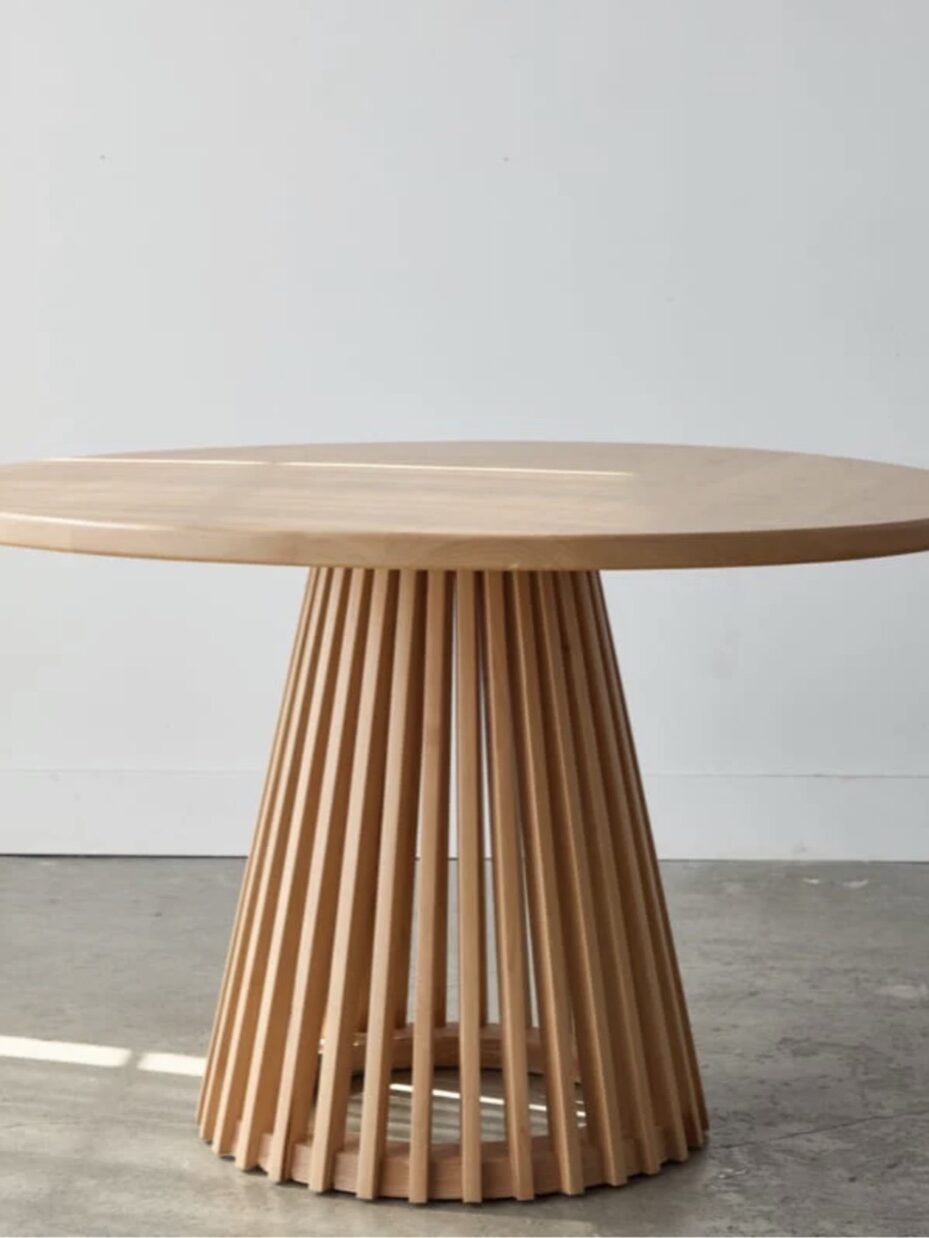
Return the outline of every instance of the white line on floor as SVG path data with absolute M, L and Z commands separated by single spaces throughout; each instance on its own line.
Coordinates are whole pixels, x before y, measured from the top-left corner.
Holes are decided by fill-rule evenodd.
M 66 1042 L 0 1035 L 0 1056 L 40 1061 L 57 1062 L 104 1067 L 121 1067 L 127 1064 L 132 1055 L 129 1049 L 103 1045 Z
M 202 1077 L 205 1067 L 205 1058 L 196 1056 L 172 1053 L 152 1052 L 146 1052 L 141 1055 L 137 1063 L 137 1067 L 140 1071 Z

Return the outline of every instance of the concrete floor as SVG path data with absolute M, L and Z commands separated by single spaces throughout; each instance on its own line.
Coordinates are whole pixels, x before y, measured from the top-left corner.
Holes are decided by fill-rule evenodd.
M 579 1199 L 551 1197 L 530 1204 L 446 1205 L 417 1208 L 394 1202 L 365 1204 L 341 1195 L 314 1196 L 302 1187 L 272 1187 L 261 1173 L 242 1174 L 199 1143 L 191 1120 L 199 1082 L 195 1077 L 139 1070 L 139 1055 L 150 1051 L 203 1055 L 241 871 L 238 860 L 0 859 L 0 1035 L 129 1048 L 133 1054 L 123 1067 L 51 1062 L 0 1055 L 0 1234 L 7 1235 L 704 1235 L 917 1235 L 929 1230 L 929 865 L 671 863 L 664 871 L 713 1124 L 710 1145 L 686 1164 L 618 1190 L 598 1189 Z

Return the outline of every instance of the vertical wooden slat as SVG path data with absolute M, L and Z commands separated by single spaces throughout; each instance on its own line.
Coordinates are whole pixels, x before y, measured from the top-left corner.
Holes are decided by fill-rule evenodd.
M 443 789 L 436 805 L 437 854 L 436 863 L 437 886 L 436 890 L 434 996 L 433 1017 L 436 1028 L 447 1024 L 448 976 L 448 922 L 450 771 L 452 707 L 451 692 L 453 647 L 453 602 L 455 574 L 447 571 L 443 575 L 446 593 L 445 606 L 445 629 L 442 646 L 442 698 L 445 721 L 441 731 L 442 742 L 439 757 L 439 787 Z
M 658 918 L 663 930 L 663 948 L 671 982 L 670 994 L 673 1005 L 673 1014 L 679 1049 L 680 1070 L 686 1078 L 690 1104 L 684 1118 L 690 1147 L 701 1147 L 704 1142 L 704 1134 L 708 1127 L 708 1115 L 687 1003 L 675 947 L 666 898 L 653 836 L 649 822 L 647 806 L 631 730 L 626 716 L 634 775 L 634 787 L 641 817 L 648 826 L 644 837 L 646 862 L 651 874 L 657 907 Z
M 526 978 L 527 965 L 523 945 L 523 909 L 518 837 L 518 801 L 514 775 L 513 714 L 510 696 L 506 623 L 502 574 L 488 571 L 483 578 L 485 692 L 488 706 L 489 763 L 495 919 L 501 1010 L 501 1021 L 507 1142 L 513 1193 L 517 1199 L 532 1199 L 534 1192 L 528 1100 Z
M 599 576 L 592 573 L 590 584 L 600 638 L 602 658 L 629 805 L 632 839 L 637 855 L 650 939 L 653 946 L 679 1098 L 679 1107 L 683 1111 L 688 1143 L 698 1146 L 702 1144 L 706 1113 L 691 1031 L 677 963 L 634 742 L 612 638 L 605 598 Z
M 480 911 L 479 934 L 480 964 L 480 1021 L 482 1027 L 488 1024 L 490 1018 L 489 1009 L 489 947 L 487 875 L 489 859 L 485 842 L 486 825 L 482 819 L 479 843 L 480 862 L 479 873 L 479 903 Z M 483 700 L 479 701 L 480 729 L 484 733 L 483 712 Z M 479 792 L 483 817 L 483 796 L 484 790 L 483 785 Z M 478 615 L 482 612 L 478 601 Z M 481 636 L 479 630 L 477 639 L 480 643 Z M 480 586 L 478 585 L 478 599 Z
M 450 728 L 450 672 L 449 577 L 445 572 L 429 572 L 427 588 L 424 683 L 423 742 L 421 771 L 420 846 L 416 936 L 416 975 L 409 1167 L 409 1197 L 412 1202 L 423 1202 L 428 1198 L 432 1124 L 432 1093 L 434 1070 L 434 1038 L 437 1015 L 436 1000 L 441 990 L 437 982 L 437 971 L 446 964 L 439 956 L 438 918 L 442 910 L 443 855 L 447 874 Z
M 373 909 L 386 754 L 386 725 L 389 711 L 391 658 L 396 620 L 398 573 L 378 570 L 374 577 L 355 740 L 325 1028 L 309 1170 L 309 1187 L 320 1192 L 332 1186 L 333 1156 L 344 1140 L 351 1075 L 352 1045 L 357 1026 L 358 993 L 372 939 L 365 929 Z
M 236 1150 L 236 1164 L 243 1169 L 255 1167 L 262 1135 L 270 1129 L 274 1112 L 293 983 L 297 948 L 302 922 L 331 708 L 338 666 L 335 654 L 348 594 L 348 575 L 344 569 L 328 570 L 320 589 L 321 622 L 314 633 L 314 648 L 308 675 L 310 700 L 280 884 L 268 960 Z
M 375 917 L 373 961 L 371 966 L 363 1099 L 356 1192 L 364 1200 L 377 1197 L 389 1114 L 393 1039 L 400 959 L 394 943 L 403 912 L 401 900 L 404 870 L 412 866 L 420 755 L 422 708 L 422 615 L 424 596 L 421 573 L 401 572 L 393 669 Z
M 673 937 L 669 914 L 653 836 L 649 829 L 647 844 L 648 859 L 656 878 L 659 916 L 663 924 L 674 995 L 676 1000 L 676 1020 L 683 1043 L 682 1059 L 688 1078 L 688 1085 L 693 1108 L 685 1116 L 689 1145 L 694 1148 L 702 1147 L 709 1124 L 708 1111 L 696 1051 L 689 1011 Z
M 322 604 L 328 588 L 319 583 L 314 590 L 310 618 L 301 656 L 289 725 L 286 729 L 281 757 L 282 769 L 272 801 L 264 859 L 258 883 L 250 934 L 246 946 L 241 985 L 236 1006 L 227 1062 L 218 1104 L 213 1139 L 216 1150 L 221 1153 L 233 1151 L 237 1124 L 240 1118 L 248 1075 L 252 1062 L 260 999 L 266 977 L 273 926 L 280 893 L 281 874 L 291 825 L 291 817 L 305 735 L 309 703 L 309 685 L 315 664 L 322 619 Z
M 421 772 L 424 678 L 425 611 L 428 573 L 421 571 L 417 573 L 421 613 L 416 659 L 419 741 L 417 746 L 415 799 L 407 830 L 405 825 L 405 859 L 399 872 L 398 917 L 394 938 L 393 955 L 397 978 L 395 998 L 394 1026 L 399 1029 L 406 1026 L 408 1018 L 414 900 L 414 891 L 416 878 L 420 789 L 418 781 Z
M 553 1148 L 557 1159 L 561 1191 L 569 1195 L 583 1192 L 584 1182 L 576 1114 L 570 996 L 564 947 L 562 915 L 557 884 L 557 866 L 550 809 L 535 627 L 529 576 L 524 573 L 511 573 L 508 580 L 513 615 L 516 658 L 513 692 L 517 715 L 516 746 L 523 810 L 523 832 L 528 865 L 528 887 L 541 1037 L 544 1057 L 548 1115 Z
M 371 573 L 358 568 L 352 571 L 326 752 L 308 884 L 305 915 L 298 948 L 291 1008 L 285 1043 L 279 1090 L 266 1167 L 271 1180 L 281 1181 L 287 1175 L 292 1144 L 307 1132 L 318 1067 L 318 1052 L 331 960 L 351 770 L 352 740 L 356 724 L 361 671 L 371 592 Z
M 602 953 L 609 1019 L 612 1029 L 617 1078 L 622 1082 L 620 1097 L 622 1122 L 632 1130 L 638 1142 L 640 1169 L 655 1174 L 662 1163 L 657 1136 L 657 1115 L 652 1103 L 647 1060 L 640 1022 L 610 822 L 610 810 L 601 759 L 593 705 L 590 660 L 590 634 L 582 623 L 580 600 L 588 584 L 584 573 L 557 573 L 554 582 L 564 640 L 570 706 L 575 737 L 583 820 L 591 861 L 593 903 Z M 650 1028 L 650 1037 L 660 1036 L 661 1029 Z
M 633 976 L 650 1086 L 670 1154 L 679 1160 L 686 1156 L 687 1144 L 680 1111 L 679 1099 L 647 910 L 638 851 L 634 840 L 627 779 L 623 765 L 608 681 L 609 669 L 606 661 L 601 622 L 594 605 L 594 577 L 586 575 L 577 583 L 585 651 L 588 660 L 594 724 L 607 799 L 610 806 L 609 824 L 614 838 L 614 855 L 630 961 Z
M 416 852 L 417 835 L 414 829 L 413 850 L 413 860 L 409 865 L 405 865 L 400 875 L 401 892 L 399 898 L 400 912 L 397 930 L 395 935 L 394 950 L 398 963 L 398 978 L 395 997 L 394 1025 L 397 1030 L 407 1026 L 409 1011 L 409 994 L 414 892 L 416 869 Z
M 457 749 L 456 754 L 458 849 L 459 1058 L 461 1181 L 462 1201 L 480 1203 L 483 1197 L 481 1163 L 481 1059 L 482 987 L 484 915 L 483 896 L 483 826 L 480 698 L 476 582 L 474 572 L 457 572 L 455 606 L 456 628 L 455 664 Z
M 309 571 L 303 598 L 259 812 L 244 873 L 219 996 L 197 1111 L 201 1137 L 211 1140 L 232 1031 L 234 1009 L 239 995 L 245 959 L 245 945 L 250 934 L 271 817 L 271 809 L 282 773 L 282 757 L 286 736 L 289 730 L 314 596 L 325 569 Z
M 548 763 L 559 861 L 558 870 L 566 925 L 578 1049 L 588 1125 L 601 1156 L 604 1178 L 615 1186 L 627 1178 L 602 962 L 596 933 L 590 860 L 587 853 L 574 737 L 571 722 L 563 647 L 564 643 L 551 573 L 534 573 L 533 577 L 543 665 L 544 710 L 549 757 Z
M 519 899 L 523 914 L 520 926 L 522 937 L 522 953 L 525 960 L 524 977 L 525 986 L 524 1003 L 527 1031 L 534 1026 L 534 994 L 533 987 L 534 961 L 532 936 L 530 932 L 526 864 L 523 848 L 522 833 L 518 828 L 517 838 L 518 870 L 520 889 Z M 522 816 L 522 806 L 520 806 L 517 825 L 521 826 Z
M 400 876 L 401 892 L 399 898 L 400 911 L 398 927 L 394 943 L 394 952 L 397 959 L 398 979 L 396 987 L 394 1025 L 398 1030 L 408 1026 L 409 1010 L 409 993 L 411 958 L 414 891 L 417 864 L 416 849 L 418 834 L 414 827 L 410 863 L 403 866 Z

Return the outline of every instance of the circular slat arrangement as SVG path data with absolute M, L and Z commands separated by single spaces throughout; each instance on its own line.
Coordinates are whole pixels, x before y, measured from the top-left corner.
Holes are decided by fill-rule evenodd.
M 272 1178 L 353 1191 L 362 1197 L 480 1199 L 580 1191 L 595 1183 L 620 1184 L 702 1144 L 706 1115 L 633 746 L 598 577 L 587 573 L 432 572 L 321 568 L 310 575 L 252 854 L 247 867 L 201 1095 L 200 1133 L 244 1169 L 262 1166 Z M 453 1131 L 436 1119 L 436 1097 L 453 1102 Z M 501 1076 L 501 1097 L 487 1096 L 491 1070 Z M 449 952 L 457 954 L 457 985 L 449 984 Z M 487 1113 L 494 1103 L 503 1127 L 490 1131 Z M 454 847 L 456 881 L 449 888 L 449 853 Z

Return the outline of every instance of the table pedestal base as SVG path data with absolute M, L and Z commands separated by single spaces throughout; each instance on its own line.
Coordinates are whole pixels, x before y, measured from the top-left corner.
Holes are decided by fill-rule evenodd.
M 243 1169 L 262 1166 L 272 1179 L 418 1201 L 577 1193 L 596 1183 L 620 1184 L 700 1146 L 708 1121 L 600 582 L 596 573 L 423 572 L 326 568 L 310 574 L 258 825 L 246 871 L 198 1109 L 201 1135 Z M 450 831 L 457 852 L 456 881 L 449 887 Z M 457 957 L 457 985 L 448 985 L 449 945 Z M 490 1071 L 503 1083 L 495 1097 Z

